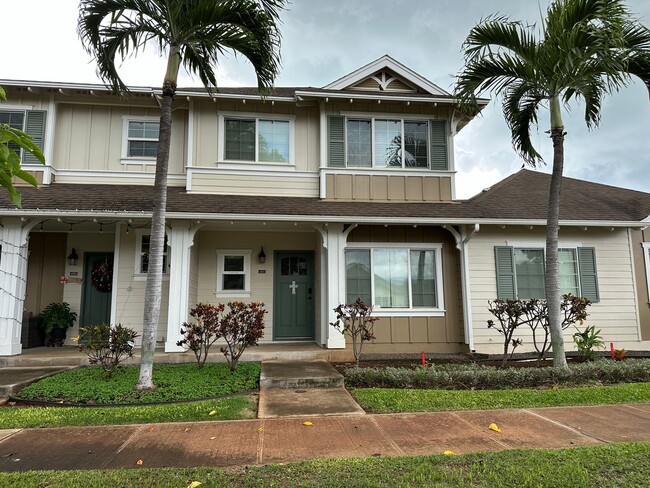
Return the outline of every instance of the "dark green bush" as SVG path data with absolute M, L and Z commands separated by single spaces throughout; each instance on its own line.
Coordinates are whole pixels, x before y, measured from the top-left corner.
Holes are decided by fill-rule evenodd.
M 445 389 L 499 389 L 549 387 L 557 385 L 568 385 L 611 384 L 625 382 L 650 382 L 650 359 L 633 359 L 635 360 L 617 361 L 602 360 L 573 365 L 570 370 L 548 367 L 500 368 L 471 364 L 458 364 L 438 365 L 415 369 L 399 368 L 351 368 L 345 372 L 345 384 L 350 387 Z

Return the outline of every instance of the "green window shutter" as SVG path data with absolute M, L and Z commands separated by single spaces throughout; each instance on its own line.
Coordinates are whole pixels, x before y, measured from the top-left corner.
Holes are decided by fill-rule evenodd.
M 599 302 L 599 294 L 597 274 L 595 254 L 595 249 L 587 247 L 578 247 L 578 260 L 580 277 L 581 291 L 582 296 L 587 298 L 593 302 Z
M 449 169 L 448 161 L 447 138 L 447 124 L 446 120 L 431 120 L 431 169 L 435 171 L 444 171 Z
M 496 277 L 497 285 L 497 298 L 502 299 L 516 299 L 515 272 L 513 252 L 513 248 L 508 246 L 495 246 Z
M 34 143 L 42 150 L 44 149 L 46 111 L 40 110 L 29 110 L 26 112 L 25 131 L 26 133 L 33 138 Z M 40 161 L 30 153 L 23 151 L 23 162 L 27 164 L 40 164 Z
M 344 135 L 345 129 L 345 117 L 341 116 L 328 116 L 328 166 L 333 167 L 345 167 L 345 139 Z

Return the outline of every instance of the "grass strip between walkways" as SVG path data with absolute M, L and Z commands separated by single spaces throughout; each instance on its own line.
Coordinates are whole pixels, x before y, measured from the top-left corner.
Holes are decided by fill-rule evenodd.
M 351 390 L 352 395 L 367 412 L 376 413 L 397 413 L 477 409 L 526 408 L 589 405 L 650 402 L 650 382 L 614 385 L 590 387 L 535 389 L 487 390 L 444 390 L 365 388 Z
M 646 486 L 650 476 L 650 443 L 621 444 L 554 450 L 516 450 L 451 456 L 437 455 L 432 456 L 319 460 L 279 465 L 220 469 L 208 468 L 175 468 L 86 471 L 52 471 L 17 473 L 0 473 L 0 486 L 45 487 L 51 488 L 69 486 L 100 487 L 130 487 L 135 486 L 186 487 L 197 481 L 203 487 L 268 487 L 272 486 L 365 487 L 414 487 L 418 486 L 497 487 L 529 486 L 542 487 L 597 487 Z
M 0 429 L 48 427 L 133 424 L 167 422 L 183 422 L 217 420 L 234 420 L 256 418 L 257 406 L 255 401 L 247 395 L 241 395 L 212 400 L 184 403 L 167 404 L 140 406 L 87 408 L 71 407 L 0 407 Z M 4 486 L 0 481 L 0 486 Z

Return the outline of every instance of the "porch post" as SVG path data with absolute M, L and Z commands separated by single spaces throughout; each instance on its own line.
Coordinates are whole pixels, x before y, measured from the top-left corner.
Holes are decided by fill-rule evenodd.
M 180 329 L 183 322 L 187 321 L 189 308 L 189 292 L 190 270 L 190 250 L 194 243 L 193 238 L 199 226 L 193 227 L 190 221 L 173 221 L 168 235 L 171 250 L 170 261 L 169 297 L 167 331 L 165 346 L 165 352 L 181 352 L 185 350 L 176 344 L 181 338 Z
M 345 259 L 344 254 L 347 235 L 344 231 L 343 224 L 330 224 L 325 229 L 323 235 L 323 244 L 326 249 L 327 261 L 327 293 L 325 304 L 327 308 L 327 335 L 326 346 L 330 349 L 341 349 L 345 348 L 345 337 L 337 329 L 330 325 L 336 320 L 336 315 L 334 309 L 340 304 L 345 302 Z
M 28 235 L 32 225 L 26 225 L 18 219 L 4 219 L 0 228 L 0 356 L 18 355 L 22 353 L 21 339 L 23 308 L 26 289 L 28 254 Z

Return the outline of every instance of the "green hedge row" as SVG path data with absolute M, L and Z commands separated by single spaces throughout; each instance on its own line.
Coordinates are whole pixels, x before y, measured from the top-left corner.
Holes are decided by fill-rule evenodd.
M 499 368 L 474 364 L 459 364 L 437 365 L 414 369 L 400 368 L 353 368 L 345 371 L 345 382 L 348 387 L 447 389 L 465 390 L 470 389 L 492 389 L 550 387 L 557 385 L 568 385 L 572 386 L 596 384 L 608 384 L 650 381 L 650 359 L 629 359 L 621 362 L 606 360 L 600 360 L 572 365 L 570 370 L 563 370 L 550 367 L 519 367 Z

